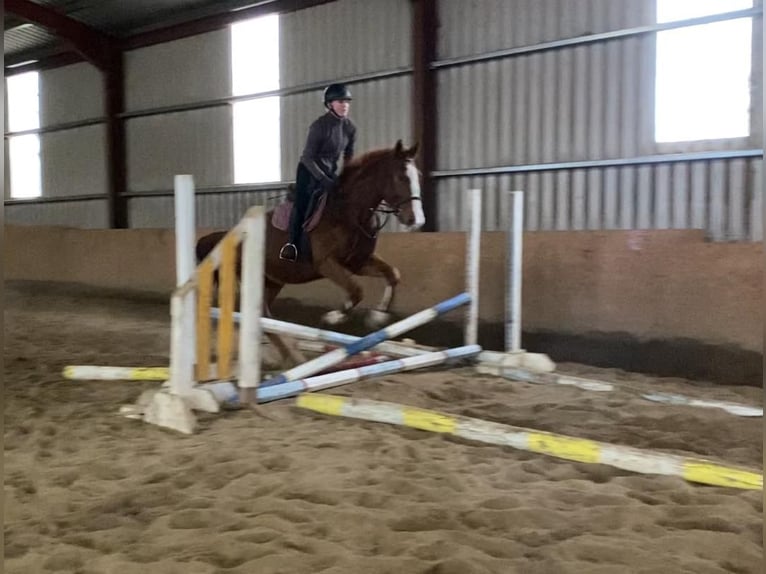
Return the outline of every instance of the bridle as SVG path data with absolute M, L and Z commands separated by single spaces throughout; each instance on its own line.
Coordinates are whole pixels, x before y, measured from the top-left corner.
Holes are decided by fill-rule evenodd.
M 369 215 L 368 222 L 374 219 L 375 224 L 365 228 L 364 224 L 356 223 L 356 225 L 365 236 L 370 239 L 375 239 L 380 231 L 386 226 L 391 215 L 397 216 L 401 213 L 402 207 L 406 204 L 416 201 L 422 202 L 422 197 L 411 196 L 406 198 L 391 207 L 386 201 L 381 202 L 377 207 L 369 208 Z M 381 214 L 385 216 L 381 223 Z

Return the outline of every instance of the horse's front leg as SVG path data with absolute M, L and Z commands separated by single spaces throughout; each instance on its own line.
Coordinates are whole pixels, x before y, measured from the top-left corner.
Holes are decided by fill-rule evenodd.
M 328 257 L 317 266 L 317 270 L 325 277 L 346 291 L 348 297 L 341 309 L 334 310 L 327 313 L 323 316 L 323 320 L 327 323 L 333 325 L 339 324 L 347 319 L 348 312 L 354 308 L 363 299 L 363 290 L 358 281 L 354 278 L 352 273 L 333 258 Z
M 390 321 L 390 315 L 388 312 L 394 298 L 396 287 L 401 279 L 401 275 L 398 269 L 392 266 L 377 255 L 372 254 L 359 271 L 358 275 L 363 276 L 380 277 L 384 278 L 387 284 L 382 297 L 377 307 L 369 312 L 366 319 L 367 326 L 371 328 L 378 328 L 386 324 Z

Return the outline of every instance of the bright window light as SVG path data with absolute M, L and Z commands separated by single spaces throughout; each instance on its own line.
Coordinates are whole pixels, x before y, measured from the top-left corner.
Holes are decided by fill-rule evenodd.
M 272 182 L 281 180 L 280 125 L 280 97 L 267 97 L 233 103 L 234 184 Z M 256 94 L 276 90 L 280 88 L 279 63 L 279 15 L 269 15 L 231 25 L 232 63 L 232 95 L 237 96 Z
M 16 199 L 38 198 L 42 195 L 40 151 L 40 138 L 36 133 L 18 136 L 10 136 L 8 140 L 11 198 Z M 12 76 L 6 79 L 7 86 L 8 128 L 10 132 L 18 132 L 40 128 L 39 105 L 39 76 L 36 71 Z
M 233 111 L 234 137 L 234 171 L 235 183 L 277 182 L 281 179 L 280 148 L 280 97 L 269 97 L 250 100 L 234 104 Z
M 657 34 L 655 110 L 655 138 L 657 142 L 674 142 L 746 137 L 750 134 L 750 90 L 752 18 L 738 19 L 661 32 Z M 751 8 L 753 0 L 657 0 L 657 19 L 660 23 Z
M 26 135 L 9 137 L 9 153 L 11 197 L 15 199 L 27 199 L 41 197 L 41 180 L 40 149 L 40 140 L 37 134 Z

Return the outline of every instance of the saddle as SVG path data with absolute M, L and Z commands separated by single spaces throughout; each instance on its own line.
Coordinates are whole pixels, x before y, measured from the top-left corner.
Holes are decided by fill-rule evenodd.
M 303 226 L 304 233 L 308 233 L 318 225 L 325 207 L 328 193 L 320 188 L 313 191 L 307 208 Z M 284 201 L 275 208 L 271 221 L 273 226 L 279 230 L 287 232 L 289 229 L 289 225 L 294 203 L 294 186 L 292 183 L 288 188 L 288 194 Z

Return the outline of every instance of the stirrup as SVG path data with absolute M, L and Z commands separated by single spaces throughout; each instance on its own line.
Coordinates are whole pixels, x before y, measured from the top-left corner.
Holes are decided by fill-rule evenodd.
M 297 247 L 292 243 L 286 243 L 281 249 L 278 257 L 282 260 L 297 261 Z

